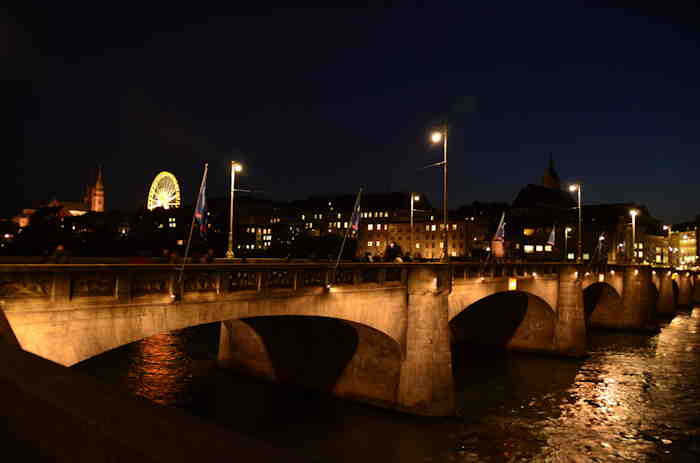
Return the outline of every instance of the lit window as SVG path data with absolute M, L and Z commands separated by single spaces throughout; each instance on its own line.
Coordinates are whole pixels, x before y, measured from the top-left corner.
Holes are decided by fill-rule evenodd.
M 389 213 L 388 212 L 384 212 L 384 217 L 388 218 L 389 217 Z
M 535 249 L 536 249 L 537 252 L 541 252 L 545 249 L 543 249 L 543 245 L 536 245 Z
M 452 224 L 452 230 L 455 231 L 457 230 L 457 224 Z
M 535 230 L 531 228 L 527 228 L 523 229 L 523 235 L 526 236 L 531 236 L 534 234 Z
M 425 227 L 425 231 L 430 231 L 430 225 L 427 225 L 426 223 Z
M 574 252 L 573 254 L 572 252 L 567 254 L 567 259 L 572 260 L 574 259 Z
M 643 251 L 638 251 L 637 253 L 637 257 L 642 258 L 643 256 Z
M 431 231 L 436 231 L 437 229 L 436 225 L 434 224 L 432 225 L 431 226 Z
M 583 253 L 583 259 L 585 260 L 589 260 L 590 258 L 589 254 L 587 253 Z
M 374 227 L 374 225 L 372 224 L 368 224 L 367 227 L 368 230 L 372 231 Z
M 381 243 L 380 241 L 376 241 L 375 244 L 378 248 L 379 247 Z
M 420 247 L 420 243 L 416 243 L 415 245 L 416 249 L 420 249 L 421 245 Z
M 343 225 L 344 228 L 348 228 L 348 222 L 344 222 Z
M 369 247 L 373 246 L 373 242 L 372 241 L 368 241 L 367 246 Z
M 552 246 L 550 245 L 545 245 L 545 251 L 550 252 L 552 251 Z
M 441 241 L 439 247 L 442 248 L 444 247 L 444 242 Z
M 662 261 L 662 256 L 660 255 L 656 255 L 656 261 L 657 263 L 661 263 Z
M 451 255 L 454 257 L 457 255 L 456 251 L 452 251 Z
M 434 216 L 431 216 L 430 219 L 432 222 L 434 220 Z
M 341 218 L 341 213 L 338 213 L 337 216 L 337 218 Z
M 530 253 L 534 252 L 534 246 L 532 245 L 524 245 L 523 248 L 525 253 Z

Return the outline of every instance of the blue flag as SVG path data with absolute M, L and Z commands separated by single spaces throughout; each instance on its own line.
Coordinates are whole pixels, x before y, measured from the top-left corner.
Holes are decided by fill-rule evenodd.
M 194 214 L 195 219 L 199 225 L 199 231 L 201 236 L 204 237 L 206 236 L 207 219 L 206 202 L 206 196 L 205 192 L 206 188 L 206 176 L 202 183 Z

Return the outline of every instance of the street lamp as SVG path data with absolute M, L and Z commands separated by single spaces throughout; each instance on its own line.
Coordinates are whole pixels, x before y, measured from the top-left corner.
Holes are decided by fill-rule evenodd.
M 580 262 L 582 258 L 582 223 L 581 200 L 581 196 L 582 184 L 574 184 L 569 186 L 569 191 L 573 192 L 577 190 L 578 196 L 578 202 L 577 200 L 578 208 L 578 248 L 577 261 Z
M 638 215 L 638 211 L 635 209 L 631 209 L 629 212 L 632 218 L 632 248 L 633 254 L 632 263 L 636 262 L 637 247 L 636 244 L 636 216 Z
M 565 238 L 564 257 L 565 257 L 564 261 L 567 261 L 568 259 L 568 250 L 567 243 L 569 235 L 569 234 L 572 230 L 572 228 L 570 227 L 566 227 L 565 230 Z
M 234 259 L 233 244 L 233 226 L 234 204 L 235 180 L 235 173 L 242 171 L 242 166 L 235 161 L 231 161 L 231 179 L 230 202 L 230 219 L 229 224 L 228 245 L 228 249 L 226 253 L 226 258 L 230 259 Z
M 414 202 L 420 201 L 420 196 L 414 193 L 410 193 L 410 244 L 411 252 L 412 256 L 415 252 L 414 235 Z
M 442 131 L 434 131 L 431 136 L 431 141 L 436 144 L 442 141 L 443 143 L 443 153 L 444 157 L 442 162 L 443 168 L 443 249 L 444 251 L 442 259 L 444 261 L 449 261 L 448 246 L 448 232 L 447 228 L 448 214 L 448 172 L 447 149 L 448 133 L 446 124 Z

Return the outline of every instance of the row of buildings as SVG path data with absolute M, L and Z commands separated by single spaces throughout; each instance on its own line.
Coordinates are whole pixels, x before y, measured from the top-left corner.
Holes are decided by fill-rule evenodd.
M 356 257 L 371 255 L 381 258 L 392 241 L 413 258 L 438 259 L 445 255 L 444 238 L 447 234 L 447 255 L 455 259 L 485 259 L 494 257 L 494 244 L 499 247 L 498 257 L 513 260 L 559 261 L 570 260 L 624 262 L 632 261 L 681 266 L 694 266 L 698 264 L 697 220 L 681 224 L 664 224 L 653 217 L 643 205 L 627 203 L 581 206 L 583 232 L 579 239 L 579 209 L 574 197 L 563 189 L 551 159 L 540 183 L 523 186 L 512 203 L 474 203 L 451 210 L 445 231 L 441 212 L 435 209 L 427 196 L 420 192 L 370 193 L 361 195 L 359 228 L 351 231 L 351 220 L 356 194 L 327 197 L 316 197 L 290 202 L 280 202 L 249 196 L 236 196 L 233 241 L 234 253 L 238 256 L 289 255 L 301 241 L 317 240 L 348 235 L 356 240 Z M 193 207 L 168 207 L 144 208 L 133 214 L 104 213 L 105 196 L 102 172 L 98 171 L 95 182 L 89 186 L 83 203 L 63 202 L 55 200 L 23 210 L 10 221 L 0 223 L 2 247 L 14 240 L 36 215 L 53 211 L 62 230 L 80 235 L 108 229 L 115 239 L 128 240 L 154 233 L 170 247 L 183 246 L 192 222 Z M 222 255 L 228 245 L 230 204 L 228 198 L 210 198 L 207 204 L 207 240 Z M 505 221 L 503 241 L 495 244 L 493 239 L 501 217 Z M 631 209 L 637 212 L 633 221 Z

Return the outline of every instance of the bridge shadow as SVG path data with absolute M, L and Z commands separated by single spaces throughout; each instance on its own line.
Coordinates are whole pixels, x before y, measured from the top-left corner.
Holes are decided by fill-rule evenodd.
M 358 347 L 359 337 L 354 327 L 347 323 L 337 319 L 318 317 L 286 316 L 258 317 L 243 319 L 260 337 L 265 348 L 277 382 L 295 387 L 331 393 L 346 367 L 350 362 Z
M 479 345 L 533 352 L 551 352 L 554 348 L 555 314 L 546 302 L 537 296 L 522 291 L 509 291 L 491 295 L 472 304 L 450 321 L 450 328 L 453 344 Z
M 584 314 L 586 326 L 597 320 L 592 316 L 596 311 L 596 318 L 603 318 L 610 315 L 608 312 L 621 311 L 622 307 L 621 297 L 613 287 L 606 283 L 599 282 L 592 284 L 583 290 Z
M 20 347 L 20 344 L 3 310 L 0 308 L 0 342 L 4 342 L 11 346 Z
M 522 292 L 512 291 L 495 294 L 480 300 L 469 306 L 450 321 L 450 328 L 453 344 L 488 346 L 505 348 L 524 319 L 528 308 L 528 295 Z

